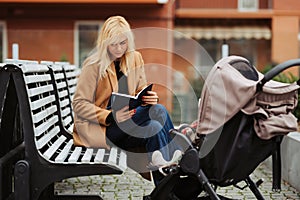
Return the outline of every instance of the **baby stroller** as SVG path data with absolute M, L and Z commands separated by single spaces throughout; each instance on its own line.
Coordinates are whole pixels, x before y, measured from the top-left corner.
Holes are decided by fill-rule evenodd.
M 188 136 L 181 133 L 182 127 L 171 131 L 174 138 L 186 150 L 178 164 L 165 167 L 159 170 L 162 180 L 149 196 L 143 198 L 147 200 L 162 200 L 217 199 L 229 199 L 216 193 L 216 188 L 233 185 L 237 187 L 240 182 L 245 182 L 258 200 L 264 199 L 258 188 L 262 181 L 253 182 L 250 175 L 262 161 L 272 155 L 280 143 L 284 135 L 297 130 L 297 120 L 291 112 L 297 107 L 299 86 L 297 82 L 288 84 L 271 80 L 282 71 L 290 67 L 300 65 L 300 59 L 292 60 L 277 65 L 265 75 L 258 72 L 247 59 L 239 56 L 230 56 L 217 62 L 209 73 L 204 85 L 199 106 L 199 114 L 195 129 L 190 126 L 191 131 Z

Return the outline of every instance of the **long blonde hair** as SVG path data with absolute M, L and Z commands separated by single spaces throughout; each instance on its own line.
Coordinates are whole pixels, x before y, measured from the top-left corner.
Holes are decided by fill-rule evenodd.
M 98 35 L 96 47 L 94 51 L 85 61 L 83 65 L 90 65 L 95 64 L 99 65 L 99 72 L 100 78 L 104 77 L 108 73 L 113 73 L 110 66 L 113 61 L 110 57 L 108 51 L 108 45 L 118 42 L 118 37 L 122 34 L 126 36 L 128 41 L 128 47 L 121 59 L 120 68 L 126 76 L 130 66 L 133 66 L 134 62 L 134 53 L 135 47 L 133 34 L 129 24 L 124 17 L 120 16 L 112 16 L 107 19 L 104 23 Z

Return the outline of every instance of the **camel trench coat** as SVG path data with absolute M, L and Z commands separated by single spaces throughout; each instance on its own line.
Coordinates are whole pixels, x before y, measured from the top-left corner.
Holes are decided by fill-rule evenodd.
M 74 119 L 75 121 L 73 133 L 74 144 L 78 146 L 84 146 L 94 148 L 109 148 L 106 142 L 106 127 L 110 125 L 106 123 L 106 119 L 112 110 L 107 110 L 107 106 L 112 92 L 118 92 L 118 81 L 115 73 L 109 73 L 104 77 L 100 78 L 98 65 L 91 65 L 89 66 L 83 66 L 77 85 L 77 88 L 72 103 L 74 114 Z M 140 91 L 147 83 L 144 68 L 144 63 L 141 54 L 138 52 L 134 52 L 135 65 L 130 67 L 127 78 L 128 82 L 128 90 L 129 94 L 134 95 Z M 115 68 L 112 62 L 111 68 L 114 72 Z

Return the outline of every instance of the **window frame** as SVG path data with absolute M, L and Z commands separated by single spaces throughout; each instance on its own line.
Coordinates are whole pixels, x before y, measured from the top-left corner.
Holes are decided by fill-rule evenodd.
M 259 8 L 259 1 L 257 0 L 238 0 L 238 10 L 241 11 L 252 11 L 254 12 L 258 10 Z M 251 7 L 247 7 L 249 2 L 253 3 L 251 5 Z
M 89 25 L 93 26 L 97 25 L 99 26 L 98 33 L 104 22 L 104 20 L 78 20 L 80 21 L 75 21 L 74 30 L 74 64 L 77 66 L 81 67 L 79 49 L 79 26 L 82 25 Z
M 5 21 L 1 21 L 0 19 L 0 26 L 4 27 L 3 28 L 2 40 L 2 62 L 6 61 L 4 60 L 7 59 L 7 28 L 6 23 Z

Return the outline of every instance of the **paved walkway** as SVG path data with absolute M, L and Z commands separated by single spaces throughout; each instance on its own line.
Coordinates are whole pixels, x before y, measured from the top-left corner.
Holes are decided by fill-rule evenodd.
M 114 175 L 92 176 L 75 178 L 71 178 L 55 184 L 55 191 L 59 194 L 76 195 L 80 194 L 89 195 L 100 195 L 105 200 L 142 200 L 142 196 L 150 194 L 154 187 L 153 183 L 144 179 L 138 174 L 130 170 L 121 175 Z M 300 192 L 296 190 L 285 182 L 281 182 L 282 192 L 272 192 L 272 172 L 262 163 L 254 172 L 251 176 L 254 182 L 263 177 L 264 182 L 259 188 L 266 200 L 300 200 Z M 220 194 L 230 198 L 247 200 L 250 199 L 256 199 L 252 193 L 248 188 L 244 190 L 239 190 L 231 186 L 229 187 L 220 188 L 216 191 Z

